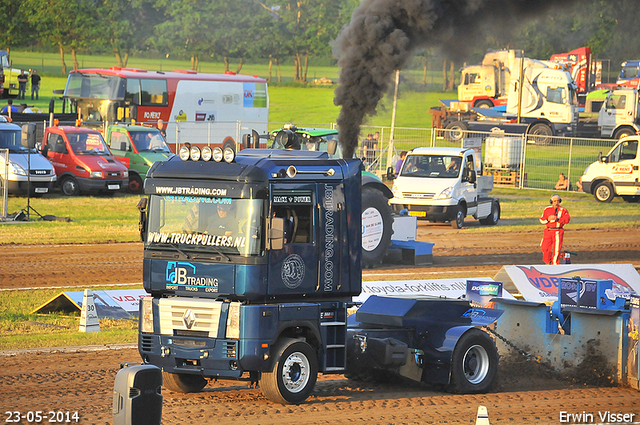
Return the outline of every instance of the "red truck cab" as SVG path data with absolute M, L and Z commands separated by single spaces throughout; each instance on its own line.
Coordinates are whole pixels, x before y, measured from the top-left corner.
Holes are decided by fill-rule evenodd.
M 42 145 L 42 152 L 54 166 L 61 191 L 68 196 L 78 195 L 83 192 L 88 193 L 100 192 L 105 193 L 112 193 L 126 189 L 128 185 L 128 172 L 127 167 L 113 157 L 102 136 L 98 131 L 86 128 L 69 126 L 55 126 L 45 128 Z

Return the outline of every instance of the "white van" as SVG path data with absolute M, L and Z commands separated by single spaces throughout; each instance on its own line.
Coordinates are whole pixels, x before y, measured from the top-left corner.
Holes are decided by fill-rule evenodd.
M 22 128 L 18 125 L 9 123 L 6 117 L 0 115 L 0 178 L 8 177 L 8 191 L 12 194 L 26 194 L 29 186 L 31 195 L 36 196 L 51 192 L 56 181 L 56 173 L 51 163 L 33 148 L 27 148 L 22 145 L 23 135 Z M 35 134 L 31 134 L 30 146 L 35 145 Z M 8 159 L 4 156 L 8 151 Z M 25 138 L 28 138 L 25 131 Z
M 465 216 L 472 216 L 484 224 L 492 225 L 498 223 L 500 216 L 500 208 L 499 199 L 487 196 L 493 187 L 493 176 L 482 176 L 481 164 L 473 149 L 447 148 L 416 148 L 408 153 L 403 164 L 400 172 L 393 185 L 393 198 L 389 201 L 396 213 L 405 214 L 433 222 L 451 222 L 452 228 L 462 228 Z
M 638 150 L 640 140 L 640 136 L 630 136 L 620 139 L 605 157 L 600 155 L 599 159 L 586 168 L 581 178 L 582 190 L 587 193 L 593 194 L 596 200 L 600 202 L 611 202 L 615 196 L 621 196 L 626 202 L 636 202 L 640 200 L 640 158 Z

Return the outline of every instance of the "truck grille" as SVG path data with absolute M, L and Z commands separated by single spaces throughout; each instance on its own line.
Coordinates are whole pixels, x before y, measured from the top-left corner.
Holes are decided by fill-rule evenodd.
M 402 195 L 404 198 L 425 199 L 432 199 L 435 197 L 435 193 L 425 193 L 407 192 L 403 192 Z
M 41 169 L 31 169 L 30 172 L 31 175 L 42 176 L 47 176 L 51 175 L 51 170 Z
M 148 335 L 142 334 L 140 340 L 140 347 L 141 351 L 146 352 L 151 352 L 153 347 L 153 335 Z
M 165 298 L 159 301 L 160 331 L 161 335 L 173 335 L 180 334 L 184 335 L 189 333 L 216 338 L 218 337 L 218 333 L 221 309 L 223 302 L 210 300 L 176 298 Z
M 224 349 L 228 358 L 237 358 L 237 345 L 236 341 L 225 341 L 224 344 Z

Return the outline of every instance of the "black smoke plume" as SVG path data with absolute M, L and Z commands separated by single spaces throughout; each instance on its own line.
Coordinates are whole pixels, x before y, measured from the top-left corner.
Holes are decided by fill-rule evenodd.
M 364 0 L 353 12 L 350 24 L 341 31 L 334 46 L 334 54 L 338 59 L 340 70 L 339 84 L 335 92 L 334 104 L 342 107 L 337 121 L 342 147 L 346 157 L 352 157 L 358 144 L 359 129 L 366 115 L 373 115 L 377 105 L 391 82 L 395 70 L 405 68 L 417 48 L 425 46 L 438 46 L 452 59 L 464 57 L 466 46 L 473 44 L 482 32 L 481 28 L 488 25 L 498 29 L 506 25 L 513 25 L 533 15 L 544 12 L 549 6 L 568 5 L 570 0 Z

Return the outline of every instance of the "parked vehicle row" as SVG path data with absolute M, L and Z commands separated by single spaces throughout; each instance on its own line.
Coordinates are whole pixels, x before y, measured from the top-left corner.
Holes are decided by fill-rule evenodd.
M 113 125 L 108 127 L 106 142 L 101 132 L 90 128 L 70 126 L 53 126 L 44 128 L 43 140 L 38 144 L 35 140 L 35 124 L 27 124 L 22 127 L 8 122 L 5 117 L 0 117 L 0 150 L 9 149 L 9 169 L 8 178 L 9 193 L 24 194 L 29 186 L 31 194 L 36 196 L 51 192 L 55 187 L 59 187 L 62 193 L 68 196 L 97 193 L 112 194 L 119 191 L 141 192 L 147 172 L 154 162 L 163 161 L 173 156 L 168 147 L 162 134 L 157 128 L 140 125 Z M 0 159 L 0 172 L 4 173 L 5 161 Z

